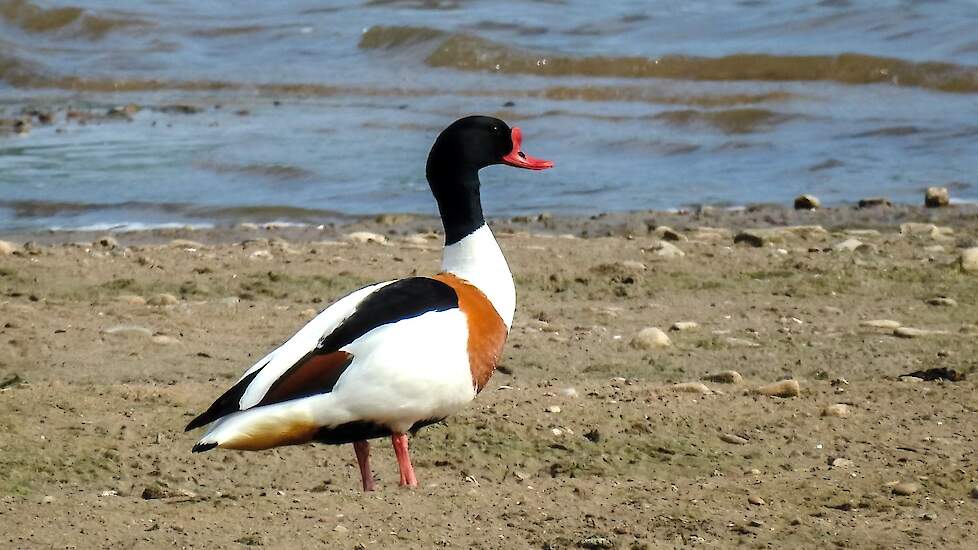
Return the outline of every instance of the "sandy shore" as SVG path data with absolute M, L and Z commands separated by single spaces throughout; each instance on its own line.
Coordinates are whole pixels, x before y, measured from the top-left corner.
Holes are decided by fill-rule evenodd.
M 978 275 L 960 269 L 960 253 L 978 242 L 975 210 L 966 207 L 936 210 L 898 207 L 876 211 L 831 209 L 811 213 L 772 208 L 736 212 L 650 213 L 575 219 L 544 217 L 498 221 L 497 232 L 516 277 L 520 304 L 501 370 L 473 406 L 444 424 L 423 430 L 411 443 L 422 488 L 399 490 L 393 453 L 382 440 L 374 446 L 379 492 L 362 495 L 351 448 L 316 445 L 258 453 L 218 452 L 190 455 L 195 436 L 181 429 L 251 363 L 334 299 L 368 282 L 437 270 L 441 241 L 421 232 L 438 227 L 434 220 L 399 216 L 323 228 L 244 228 L 112 234 L 57 233 L 3 236 L 13 248 L 0 258 L 0 546 L 11 548 L 323 548 L 646 548 L 699 547 L 963 548 L 973 544 L 978 499 L 976 356 L 978 336 Z M 900 378 L 908 372 L 947 367 L 967 377 L 957 382 Z M 760 396 L 754 389 L 786 379 L 797 380 L 800 396 Z M 742 383 L 711 382 L 703 377 L 730 369 L 742 375 Z M 667 347 L 648 334 L 656 326 L 669 337 Z M 361 231 L 383 234 L 385 243 L 371 242 Z M 683 320 L 697 324 L 669 330 Z

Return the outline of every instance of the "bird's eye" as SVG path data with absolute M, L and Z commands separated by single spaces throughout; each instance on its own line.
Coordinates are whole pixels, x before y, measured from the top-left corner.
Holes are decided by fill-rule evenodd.
M 491 130 L 493 133 L 497 133 L 500 131 L 499 126 L 495 125 L 494 124 L 491 128 Z

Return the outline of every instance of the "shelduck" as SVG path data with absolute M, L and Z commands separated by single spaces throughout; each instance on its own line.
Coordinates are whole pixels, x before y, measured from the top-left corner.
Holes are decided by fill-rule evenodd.
M 410 459 L 407 434 L 444 419 L 464 407 L 485 387 L 497 364 L 515 313 L 516 293 L 508 265 L 482 214 L 478 170 L 499 163 L 535 171 L 553 167 L 551 162 L 531 157 L 521 151 L 521 130 L 493 117 L 471 116 L 457 120 L 439 134 L 428 156 L 426 175 L 445 228 L 442 271 L 429 277 L 416 276 L 378 283 L 352 292 L 321 312 L 290 339 L 255 363 L 233 386 L 186 426 L 187 431 L 210 424 L 209 430 L 191 450 L 198 453 L 217 448 L 252 450 L 307 443 L 353 444 L 365 492 L 375 488 L 369 461 L 369 439 L 390 436 L 399 468 L 401 486 L 418 486 Z

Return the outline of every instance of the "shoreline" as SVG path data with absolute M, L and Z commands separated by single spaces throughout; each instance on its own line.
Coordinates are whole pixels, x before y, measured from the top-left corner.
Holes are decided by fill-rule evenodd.
M 682 231 L 703 227 L 715 227 L 738 230 L 817 225 L 829 230 L 894 228 L 904 223 L 928 223 L 952 227 L 962 227 L 978 223 L 978 204 L 953 203 L 949 206 L 934 208 L 906 204 L 866 207 L 851 205 L 825 207 L 814 210 L 797 210 L 787 206 L 768 204 L 749 205 L 742 207 L 704 207 L 692 209 L 609 212 L 587 215 L 554 215 L 547 213 L 502 217 L 487 216 L 487 221 L 496 233 L 527 233 L 547 235 L 572 235 L 579 238 L 652 235 L 657 227 L 664 226 Z M 349 233 L 368 232 L 394 237 L 421 234 L 442 233 L 441 223 L 436 216 L 404 213 L 385 213 L 320 224 L 283 222 L 254 223 L 248 222 L 220 224 L 204 227 L 194 225 L 133 229 L 86 229 L 0 230 L 0 239 L 14 243 L 61 244 L 88 242 L 107 236 L 134 245 L 160 244 L 175 239 L 193 240 L 206 244 L 221 244 L 264 238 L 276 238 L 294 242 L 309 242 L 341 238 Z

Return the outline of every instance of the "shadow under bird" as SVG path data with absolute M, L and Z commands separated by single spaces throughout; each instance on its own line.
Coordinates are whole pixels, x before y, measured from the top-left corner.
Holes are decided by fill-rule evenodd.
M 464 407 L 483 389 L 496 367 L 515 313 L 516 293 L 508 265 L 482 214 L 479 169 L 500 163 L 531 170 L 548 169 L 554 165 L 521 152 L 521 130 L 493 117 L 471 116 L 457 120 L 439 134 L 428 156 L 426 175 L 445 228 L 442 271 L 429 277 L 409 277 L 366 286 L 338 300 L 246 371 L 240 380 L 186 427 L 187 431 L 212 424 L 192 450 L 200 453 L 217 447 L 251 451 L 304 443 L 353 444 L 365 492 L 375 488 L 369 462 L 369 439 L 391 436 L 403 487 L 418 484 L 409 456 L 407 434 L 440 421 Z

